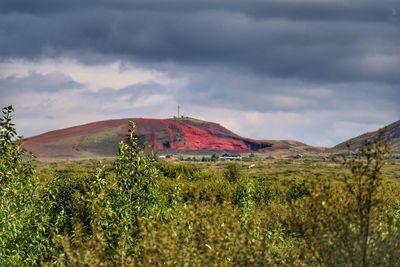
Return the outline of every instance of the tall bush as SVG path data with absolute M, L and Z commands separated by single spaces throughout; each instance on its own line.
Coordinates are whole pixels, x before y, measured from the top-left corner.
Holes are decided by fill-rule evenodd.
M 382 212 L 387 209 L 383 204 L 382 181 L 383 183 L 382 169 L 389 155 L 389 147 L 378 140 L 373 146 L 360 148 L 357 153 L 351 152 L 339 162 L 348 171 L 336 180 L 327 180 L 320 183 L 307 198 L 291 199 L 290 205 L 292 212 L 290 222 L 294 228 L 292 233 L 299 238 L 302 249 L 299 256 L 303 264 L 309 265 L 330 266 L 396 266 L 400 259 L 400 242 L 398 238 L 399 224 L 395 219 L 395 212 Z
M 38 263 L 41 258 L 45 257 L 49 242 L 45 234 L 44 220 L 45 214 L 41 213 L 42 209 L 36 201 L 37 187 L 38 183 L 35 174 L 33 164 L 29 159 L 30 155 L 21 147 L 22 138 L 18 136 L 12 122 L 12 113 L 14 110 L 11 105 L 2 109 L 2 118 L 0 118 L 0 227 L 0 265 L 4 266 L 11 265 L 34 265 Z
M 85 228 L 85 224 L 83 220 L 76 222 L 72 236 L 57 235 L 57 241 L 64 249 L 59 261 L 66 261 L 72 264 L 80 264 L 97 265 L 101 263 L 113 265 L 125 264 L 134 262 L 136 258 L 140 257 L 140 226 L 148 220 L 156 220 L 159 216 L 161 208 L 161 203 L 158 191 L 158 182 L 159 172 L 156 166 L 156 159 L 153 153 L 146 154 L 140 145 L 134 130 L 135 124 L 131 122 L 126 142 L 120 141 L 117 157 L 114 163 L 114 171 L 108 172 L 104 166 L 100 168 L 91 183 L 87 185 L 86 192 L 82 197 L 85 206 L 88 210 L 88 214 L 90 225 L 89 230 Z

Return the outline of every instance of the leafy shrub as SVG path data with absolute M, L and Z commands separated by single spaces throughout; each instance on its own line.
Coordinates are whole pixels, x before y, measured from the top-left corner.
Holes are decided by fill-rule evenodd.
M 379 192 L 382 184 L 382 169 L 388 156 L 388 146 L 382 144 L 378 141 L 370 148 L 362 148 L 356 154 L 352 153 L 347 157 L 343 157 L 341 162 L 343 166 L 347 168 L 348 172 L 335 182 L 331 181 L 324 181 L 312 192 L 311 196 L 303 200 L 291 203 L 292 215 L 290 219 L 294 232 L 300 238 L 303 249 L 299 256 L 305 265 L 334 266 L 396 266 L 400 259 L 399 223 L 394 216 L 395 212 L 381 212 L 388 209 L 382 206 L 382 196 Z
M 87 216 L 90 221 L 90 231 L 85 231 L 85 224 L 83 220 L 76 222 L 72 237 L 59 235 L 55 239 L 64 249 L 64 253 L 60 255 L 62 261 L 67 261 L 72 264 L 76 263 L 83 264 L 96 265 L 100 262 L 111 264 L 129 262 L 132 257 L 137 257 L 140 252 L 138 245 L 141 239 L 140 232 L 140 225 L 142 220 L 156 219 L 160 212 L 162 204 L 158 193 L 158 179 L 159 175 L 154 154 L 146 155 L 139 142 L 134 131 L 134 126 L 132 122 L 128 135 L 128 143 L 120 142 L 117 158 L 114 164 L 115 168 L 115 176 L 105 171 L 105 166 L 100 169 L 83 197 L 84 202 L 89 212 Z M 90 260 L 98 260 L 93 262 Z
M 218 160 L 219 158 L 217 154 L 213 153 L 210 159 L 213 163 L 214 162 Z
M 269 215 L 255 214 L 256 219 L 242 220 L 242 211 L 233 209 L 229 206 L 218 206 L 211 209 L 206 206 L 199 206 L 195 208 L 189 207 L 183 209 L 183 216 L 178 218 L 174 223 L 164 224 L 154 221 L 143 226 L 144 238 L 143 243 L 144 257 L 137 260 L 136 265 L 145 266 L 178 266 L 182 265 L 195 266 L 280 266 L 285 265 L 290 266 L 286 259 L 290 260 L 287 249 L 291 247 L 289 240 L 283 239 L 283 233 L 279 227 L 272 229 L 267 228 Z
M 290 186 L 288 191 L 287 194 L 287 200 L 291 201 L 294 200 L 301 199 L 303 198 L 311 195 L 311 185 L 305 182 L 307 181 L 303 180 L 301 181 L 296 181 Z
M 224 174 L 227 180 L 231 182 L 236 182 L 241 176 L 241 169 L 239 164 L 235 163 L 229 163 L 225 168 Z
M 192 180 L 195 176 L 198 171 L 199 171 L 199 167 L 196 166 L 191 164 L 172 164 L 168 162 L 158 162 L 157 166 L 163 176 L 172 179 L 178 179 L 176 178 Z
M 37 263 L 39 259 L 44 257 L 48 251 L 48 240 L 45 234 L 45 214 L 41 212 L 45 209 L 35 199 L 38 183 L 32 163 L 29 159 L 29 155 L 20 147 L 21 138 L 17 136 L 12 119 L 13 108 L 10 106 L 2 109 L 3 116 L 0 120 L 0 218 L 0 265 L 4 266 L 11 265 L 33 265 Z
M 85 230 L 90 229 L 90 215 L 88 212 L 88 208 L 85 201 L 82 201 L 85 196 L 88 187 L 93 181 L 92 177 L 88 177 L 78 176 L 74 171 L 68 170 L 58 170 L 60 171 L 55 171 L 53 180 L 46 185 L 41 197 L 47 204 L 48 212 L 53 234 L 62 234 L 66 233 L 73 236 L 74 223 L 78 220 L 82 223 Z
M 254 185 L 252 181 L 248 178 L 243 178 L 237 185 L 236 189 L 233 195 L 233 203 L 237 206 L 244 209 L 252 209 L 254 205 L 254 200 L 255 194 Z
M 265 205 L 271 202 L 278 201 L 281 197 L 282 193 L 276 184 L 266 181 L 262 180 L 255 183 L 255 189 L 254 200 L 256 204 L 263 204 Z
M 211 171 L 203 171 L 199 172 L 205 177 L 199 177 L 192 181 L 181 181 L 181 198 L 184 204 L 221 204 L 225 202 L 231 202 L 231 198 L 234 186 L 230 183 L 219 173 Z

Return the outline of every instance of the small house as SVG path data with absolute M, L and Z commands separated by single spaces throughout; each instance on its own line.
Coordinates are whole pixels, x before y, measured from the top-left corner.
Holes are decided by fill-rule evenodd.
M 225 153 L 219 158 L 222 160 L 229 160 L 231 161 L 236 160 L 240 160 L 242 159 L 240 155 L 231 154 L 227 153 Z

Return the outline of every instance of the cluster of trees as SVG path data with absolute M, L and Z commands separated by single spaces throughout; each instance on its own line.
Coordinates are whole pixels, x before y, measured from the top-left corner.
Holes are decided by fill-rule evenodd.
M 179 159 L 181 161 L 198 162 L 214 162 L 218 160 L 219 158 L 219 156 L 215 153 L 210 156 L 211 157 L 203 156 L 199 158 L 199 157 L 192 156 L 194 157 L 186 157 L 180 156 Z

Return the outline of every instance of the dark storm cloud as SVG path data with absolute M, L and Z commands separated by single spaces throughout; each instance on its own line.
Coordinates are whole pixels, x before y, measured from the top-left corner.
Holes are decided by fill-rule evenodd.
M 398 72 L 400 68 L 400 1 L 394 1 L 241 1 L 88 1 L 13 1 L 0 2 L 0 54 L 2 58 L 24 58 L 33 59 L 45 56 L 71 56 L 87 63 L 96 63 L 109 60 L 134 60 L 146 63 L 174 62 L 185 65 L 215 66 L 223 65 L 264 76 L 283 78 L 292 78 L 310 81 L 334 82 L 369 81 L 396 84 L 400 83 Z
M 12 0 L 3 0 L 0 6 L 4 13 L 16 12 L 40 14 L 69 12 L 84 9 L 88 9 L 99 8 L 117 10 L 139 10 L 163 12 L 175 12 L 224 11 L 245 13 L 257 17 L 284 17 L 298 19 L 331 19 L 372 20 L 383 20 L 387 19 L 391 9 L 396 7 L 397 1 L 386 1 L 379 3 L 370 0 L 346 1 L 287 1 L 283 0 L 267 1 L 253 1 L 250 3 L 246 1 L 228 0 L 222 0 L 218 1 L 210 0 L 182 0 L 178 1 L 174 0 L 162 1 L 146 0 L 138 1 L 116 0 L 89 0 L 83 1 L 79 0 L 61 1 L 43 0 L 39 2 Z
M 372 117 L 373 110 L 388 110 L 398 114 L 394 117 L 400 117 L 400 107 L 397 102 L 400 97 L 400 88 L 395 84 L 380 82 L 348 82 L 334 83 L 314 81 L 313 82 L 296 79 L 281 79 L 268 76 L 261 76 L 256 73 L 250 74 L 245 74 L 241 72 L 218 67 L 201 68 L 201 67 L 187 69 L 182 75 L 188 79 L 188 83 L 176 96 L 178 102 L 182 103 L 187 102 L 198 105 L 207 106 L 219 106 L 246 111 L 271 112 L 300 112 L 341 111 L 351 113 L 350 110 L 365 110 L 364 115 Z

